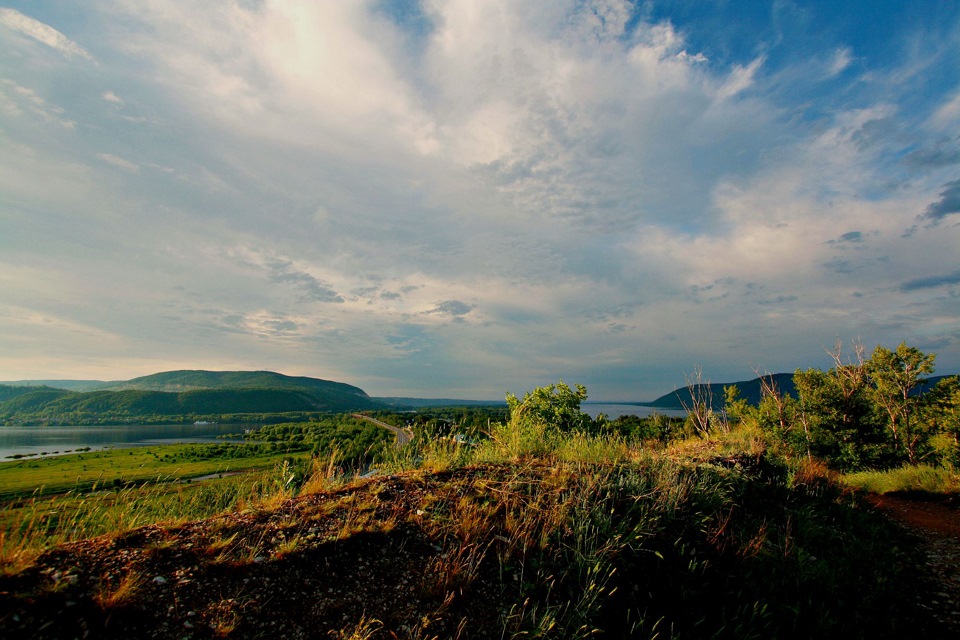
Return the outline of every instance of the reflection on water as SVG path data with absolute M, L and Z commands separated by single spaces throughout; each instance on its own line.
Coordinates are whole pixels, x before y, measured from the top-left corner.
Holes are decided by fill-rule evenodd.
M 12 460 L 12 456 L 47 455 L 63 454 L 81 449 L 99 450 L 107 448 L 120 448 L 194 442 L 209 442 L 224 441 L 217 436 L 240 433 L 252 425 L 222 424 L 201 424 L 197 425 L 143 425 L 85 426 L 0 427 L 0 461 Z

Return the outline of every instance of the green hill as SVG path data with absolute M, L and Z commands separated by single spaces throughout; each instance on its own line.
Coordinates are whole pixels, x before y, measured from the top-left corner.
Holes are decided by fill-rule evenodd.
M 370 398 L 363 390 L 348 384 L 306 377 L 293 377 L 266 371 L 250 372 L 172 371 L 133 379 L 125 382 L 111 383 L 108 390 L 77 392 L 45 387 L 0 387 L 0 420 L 9 423 L 33 422 L 52 423 L 74 423 L 96 421 L 167 418 L 181 416 L 262 413 L 313 412 L 342 412 L 382 408 L 380 404 Z
M 110 383 L 106 390 L 144 390 L 176 392 L 217 389 L 261 389 L 318 392 L 316 391 L 331 392 L 357 397 L 369 397 L 362 389 L 348 384 L 309 377 L 290 376 L 268 371 L 226 371 L 178 370 L 147 375 L 122 382 Z
M 17 399 L 19 403 L 28 405 L 34 402 L 44 401 L 68 393 L 65 390 L 52 388 L 44 386 L 18 386 L 0 385 L 0 404 Z M 27 400 L 22 400 L 25 396 Z

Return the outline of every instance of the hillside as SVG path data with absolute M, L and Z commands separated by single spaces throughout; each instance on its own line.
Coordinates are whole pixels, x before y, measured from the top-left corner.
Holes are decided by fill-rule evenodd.
M 271 372 L 237 372 L 175 371 L 156 374 L 118 383 L 111 383 L 108 390 L 77 392 L 47 387 L 0 387 L 0 420 L 9 423 L 35 423 L 60 424 L 166 418 L 178 416 L 260 413 L 312 412 L 341 412 L 381 408 L 363 390 L 347 384 L 306 377 L 293 377 Z
M 587 464 L 548 457 L 432 471 L 426 469 L 304 490 L 296 497 L 180 524 L 156 525 L 54 547 L 20 568 L 0 574 L 0 621 L 6 638 L 134 638 L 431 638 L 492 639 L 530 637 L 561 639 L 596 637 L 650 639 L 666 628 L 676 638 L 813 637 L 831 638 L 946 637 L 918 604 L 932 596 L 915 571 L 920 556 L 903 534 L 821 476 L 807 472 L 791 485 L 784 468 L 762 454 L 704 452 L 680 465 L 664 458 Z
M 43 386 L 14 386 L 0 385 L 0 403 L 1 403 L 25 396 L 35 394 L 39 397 L 49 398 L 64 393 L 64 390 Z
M 111 383 L 107 390 L 134 390 L 176 392 L 219 389 L 249 389 L 299 391 L 310 393 L 320 392 L 346 397 L 369 397 L 362 389 L 349 384 L 308 377 L 290 376 L 268 371 L 225 371 L 179 370 L 158 373 L 121 382 Z

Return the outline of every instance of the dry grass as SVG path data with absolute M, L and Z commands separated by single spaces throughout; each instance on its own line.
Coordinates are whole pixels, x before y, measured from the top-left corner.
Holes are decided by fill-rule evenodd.
M 139 589 L 142 587 L 145 581 L 141 575 L 134 571 L 130 571 L 125 575 L 115 587 L 111 588 L 107 585 L 102 585 L 102 589 L 98 592 L 94 594 L 94 600 L 101 608 L 106 610 L 123 606 L 131 602 L 138 594 Z

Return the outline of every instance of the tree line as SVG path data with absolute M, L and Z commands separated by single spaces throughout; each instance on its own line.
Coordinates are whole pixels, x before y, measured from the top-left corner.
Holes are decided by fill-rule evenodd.
M 894 351 L 878 345 L 868 357 L 862 344 L 855 344 L 847 355 L 839 342 L 830 354 L 835 365 L 825 372 L 819 369 L 797 370 L 793 376 L 794 390 L 792 394 L 782 392 L 770 376 L 761 376 L 763 394 L 759 403 L 751 405 L 738 397 L 737 388 L 726 388 L 725 416 L 712 416 L 711 424 L 722 423 L 724 418 L 756 426 L 796 453 L 821 459 L 839 470 L 880 469 L 909 464 L 927 463 L 960 466 L 960 377 L 946 377 L 930 387 L 928 377 L 935 371 L 935 354 L 927 354 L 902 342 Z

